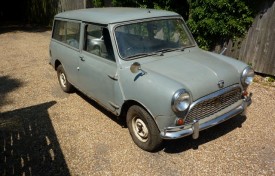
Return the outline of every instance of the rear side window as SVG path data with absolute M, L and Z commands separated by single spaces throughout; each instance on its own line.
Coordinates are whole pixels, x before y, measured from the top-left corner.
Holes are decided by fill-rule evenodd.
M 59 41 L 69 45 L 75 48 L 79 49 L 80 28 L 80 23 L 67 21 L 55 20 L 54 27 L 53 35 L 53 39 L 55 39 Z

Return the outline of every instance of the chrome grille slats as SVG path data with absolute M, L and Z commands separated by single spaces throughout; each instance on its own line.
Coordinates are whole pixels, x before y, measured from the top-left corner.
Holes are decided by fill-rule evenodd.
M 200 120 L 210 116 L 222 110 L 235 103 L 239 100 L 241 99 L 241 88 L 239 87 L 234 87 L 234 88 L 222 94 L 215 97 L 212 97 L 210 98 L 197 103 L 192 107 L 191 108 L 187 115 L 187 116 L 185 119 L 185 123 L 186 125 L 192 123 L 193 123 L 194 120 Z

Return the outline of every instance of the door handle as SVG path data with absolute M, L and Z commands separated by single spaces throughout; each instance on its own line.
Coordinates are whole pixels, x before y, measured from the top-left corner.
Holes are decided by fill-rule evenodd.
M 80 56 L 80 60 L 82 61 L 86 61 L 85 60 L 83 56 Z

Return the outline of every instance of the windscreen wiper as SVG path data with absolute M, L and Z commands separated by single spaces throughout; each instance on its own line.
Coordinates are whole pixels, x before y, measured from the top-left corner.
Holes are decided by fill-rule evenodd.
M 184 47 L 179 47 L 181 48 L 165 48 L 157 51 L 158 53 L 162 53 L 161 55 L 163 55 L 163 53 L 167 52 L 179 50 L 182 51 L 184 51 Z
M 125 57 L 125 59 L 129 59 L 137 57 L 143 57 L 146 56 L 144 57 L 155 55 L 159 55 L 159 56 L 163 55 L 159 53 L 161 52 L 153 52 L 151 53 L 139 53 Z

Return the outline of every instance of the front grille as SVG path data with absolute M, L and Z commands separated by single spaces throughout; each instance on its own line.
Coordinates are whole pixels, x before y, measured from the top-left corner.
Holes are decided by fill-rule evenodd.
M 200 120 L 210 116 L 235 103 L 239 100 L 241 99 L 241 89 L 238 87 L 220 95 L 213 98 L 207 99 L 203 101 L 196 104 L 189 112 L 185 120 L 185 124 L 189 124 L 193 122 L 195 120 Z

